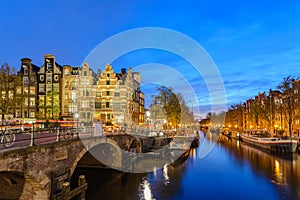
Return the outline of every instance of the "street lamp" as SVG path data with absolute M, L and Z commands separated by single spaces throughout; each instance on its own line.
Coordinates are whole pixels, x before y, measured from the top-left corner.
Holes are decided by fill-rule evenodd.
M 79 114 L 77 113 L 76 112 L 74 116 L 76 120 L 76 125 L 77 135 L 79 135 L 78 132 L 78 126 Z
M 146 114 L 147 119 L 148 129 L 150 124 L 149 122 L 151 114 L 149 110 L 148 111 L 147 109 Z

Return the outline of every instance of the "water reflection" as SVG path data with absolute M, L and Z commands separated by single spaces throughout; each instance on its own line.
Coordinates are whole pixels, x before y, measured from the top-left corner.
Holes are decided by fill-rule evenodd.
M 279 199 L 300 199 L 300 162 L 297 154 L 272 154 L 263 150 L 254 148 L 238 141 L 234 140 L 230 140 L 223 136 L 221 136 L 219 142 L 223 144 L 225 148 L 229 148 L 229 153 L 234 155 L 240 165 L 248 164 L 249 163 L 254 171 L 258 174 L 266 178 L 273 183 L 277 190 L 277 195 Z
M 89 187 L 87 193 L 87 199 L 168 199 L 250 199 L 262 199 L 266 200 L 271 199 L 300 199 L 300 167 L 298 155 L 287 156 L 283 155 L 273 155 L 251 147 L 239 141 L 229 139 L 226 137 L 221 136 L 217 146 L 204 158 L 200 158 L 199 150 L 204 139 L 211 140 L 209 135 L 205 138 L 201 134 L 201 145 L 196 149 L 191 149 L 189 157 L 186 161 L 177 165 L 166 165 L 161 169 L 155 169 L 151 173 L 134 174 L 115 172 L 100 172 L 96 170 L 84 169 L 76 169 L 75 174 L 71 179 L 76 181 L 79 174 L 86 174 L 87 180 Z
M 140 187 L 142 188 L 139 190 L 143 192 L 139 192 L 140 194 L 140 199 L 145 200 L 153 200 L 156 198 L 153 198 L 152 192 L 151 190 L 149 181 L 144 178 L 144 179 Z
M 169 184 L 169 183 L 168 168 L 166 164 L 165 164 L 163 168 L 163 172 L 164 182 L 165 185 Z

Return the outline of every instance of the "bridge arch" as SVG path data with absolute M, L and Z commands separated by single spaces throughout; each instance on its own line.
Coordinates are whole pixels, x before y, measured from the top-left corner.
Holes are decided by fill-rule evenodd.
M 122 164 L 122 151 L 120 148 L 119 144 L 114 140 L 107 137 L 98 137 L 92 140 L 82 140 L 83 145 L 84 145 L 83 149 L 79 152 L 77 157 L 75 159 L 70 169 L 70 175 L 71 177 L 81 159 L 88 153 L 89 153 L 101 162 L 101 163 L 110 167 L 119 168 L 121 168 Z M 94 150 L 99 150 L 99 147 L 102 147 L 101 146 L 105 148 L 100 148 L 101 149 L 109 148 L 109 150 L 113 150 L 110 152 L 114 154 L 112 155 L 108 155 L 107 152 L 97 152 Z M 111 158 L 108 161 L 107 158 Z

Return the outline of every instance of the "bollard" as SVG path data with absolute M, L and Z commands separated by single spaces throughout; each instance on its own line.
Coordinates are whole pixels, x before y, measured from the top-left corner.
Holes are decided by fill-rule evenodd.
M 80 175 L 78 181 L 78 186 L 84 185 L 86 182 L 85 175 Z
M 30 146 L 34 146 L 34 131 L 31 131 L 30 145 Z
M 57 132 L 56 141 L 59 142 L 60 140 L 60 129 L 58 127 Z M 55 130 L 55 129 L 54 128 L 54 130 Z
M 67 196 L 70 192 L 70 182 L 64 182 L 62 186 L 62 196 L 64 199 L 68 199 Z

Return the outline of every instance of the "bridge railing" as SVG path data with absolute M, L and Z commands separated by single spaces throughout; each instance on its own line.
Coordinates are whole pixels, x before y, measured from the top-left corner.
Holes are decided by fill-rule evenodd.
M 25 130 L 19 129 L 4 129 L 0 130 L 0 136 L 1 136 L 0 140 L 2 144 L 0 144 L 0 150 L 7 148 L 20 147 L 40 145 L 42 144 L 56 142 L 73 139 L 87 137 L 94 137 L 94 127 L 78 127 L 80 128 L 72 127 L 52 127 L 50 128 L 41 128 L 23 129 Z M 8 142 L 12 145 L 7 145 Z

